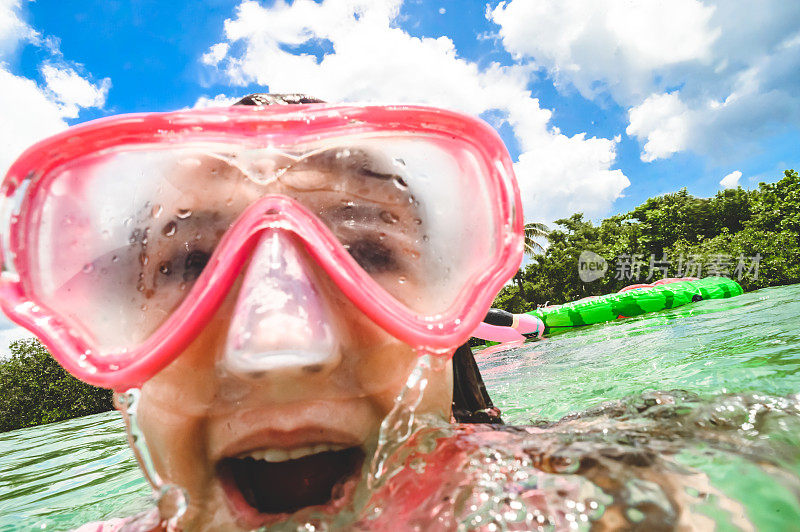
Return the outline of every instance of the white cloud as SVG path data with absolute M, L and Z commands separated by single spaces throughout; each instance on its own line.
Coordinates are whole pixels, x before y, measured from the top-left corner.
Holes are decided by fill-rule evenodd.
M 79 108 L 103 107 L 110 84 L 110 79 L 106 78 L 102 80 L 99 86 L 93 84 L 68 67 L 60 68 L 50 65 L 44 65 L 41 70 L 48 90 L 53 94 L 53 99 L 60 103 L 63 117 L 76 118 L 79 112 Z
M 228 43 L 217 43 L 211 47 L 207 53 L 203 54 L 201 60 L 204 64 L 212 66 L 216 66 L 227 55 L 229 47 Z
M 23 150 L 35 142 L 66 128 L 68 124 L 64 121 L 60 105 L 55 102 L 32 80 L 14 75 L 0 67 L 0 102 L 0 115 L 3 119 L 0 123 L 0 174 L 4 174 L 8 167 Z
M 223 94 L 219 94 L 212 98 L 201 96 L 192 107 L 194 108 L 224 107 L 230 106 L 241 98 L 239 97 L 230 97 Z
M 731 152 L 744 153 L 749 145 L 760 138 L 788 128 L 800 128 L 800 2 L 733 0 L 540 0 L 536 2 L 510 0 L 489 11 L 489 17 L 500 26 L 499 33 L 508 52 L 548 72 L 560 88 L 574 87 L 586 98 L 609 97 L 628 110 L 631 121 L 628 133 L 643 141 L 642 160 L 656 160 L 686 149 L 704 154 L 729 156 Z M 654 110 L 666 125 L 660 125 L 643 115 Z
M 45 85 L 41 86 L 33 80 L 15 75 L 5 63 L 0 62 L 0 160 L 0 176 L 4 174 L 12 162 L 28 146 L 67 127 L 65 119 L 77 117 L 80 108 L 103 107 L 111 80 L 105 79 L 96 86 L 81 76 L 72 68 L 48 63 L 40 67 Z M 26 43 L 38 44 L 53 53 L 53 38 L 43 38 L 19 17 L 21 2 L 13 0 L 0 0 L 0 58 Z M 57 60 L 63 63 L 56 49 Z
M 605 213 L 629 182 L 619 170 L 612 170 L 618 139 L 587 139 L 582 135 L 566 137 L 550 125 L 551 112 L 542 108 L 526 88 L 534 69 L 527 65 L 502 66 L 494 63 L 483 68 L 460 57 L 451 38 L 415 38 L 394 24 L 403 0 L 328 0 L 318 3 L 308 0 L 296 0 L 290 5 L 278 0 L 272 7 L 264 7 L 253 1 L 245 1 L 238 6 L 235 17 L 225 22 L 226 42 L 215 44 L 202 59 L 204 63 L 217 66 L 234 83 L 242 85 L 254 83 L 266 86 L 273 92 L 301 92 L 330 101 L 351 101 L 423 103 L 455 109 L 474 115 L 490 112 L 510 125 L 523 153 L 515 166 L 523 194 L 527 219 L 551 220 L 578 210 L 599 214 Z M 301 46 L 310 47 L 321 43 L 333 51 L 320 56 L 292 51 Z M 567 199 L 569 189 L 575 193 Z
M 37 37 L 37 33 L 24 22 L 19 15 L 21 4 L 21 0 L 0 0 L 0 59 L 4 58 L 13 53 L 22 42 L 32 40 Z
M 629 135 L 647 139 L 642 152 L 641 159 L 647 163 L 658 158 L 664 158 L 684 149 L 686 145 L 689 126 L 688 110 L 677 92 L 666 94 L 655 94 L 647 98 L 638 106 L 629 110 L 629 125 L 625 131 Z
M 737 170 L 727 175 L 720 181 L 720 185 L 721 185 L 726 189 L 736 188 L 739 186 L 739 182 L 742 176 L 742 172 Z

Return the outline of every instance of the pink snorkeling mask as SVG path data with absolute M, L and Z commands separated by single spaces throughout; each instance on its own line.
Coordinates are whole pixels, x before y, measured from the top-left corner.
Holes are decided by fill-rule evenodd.
M 113 117 L 78 126 L 33 146 L 14 163 L 3 182 L 2 233 L 3 269 L 0 297 L 4 313 L 39 336 L 66 370 L 88 383 L 121 390 L 142 384 L 176 358 L 207 325 L 231 289 L 239 293 L 227 342 L 244 364 L 260 364 L 254 323 L 261 319 L 281 320 L 283 307 L 308 298 L 314 288 L 294 279 L 301 258 L 277 251 L 298 244 L 359 310 L 390 334 L 415 348 L 446 355 L 466 340 L 481 321 L 499 288 L 515 271 L 521 259 L 522 211 L 508 153 L 495 131 L 481 121 L 449 111 L 413 106 L 360 107 L 313 104 L 269 107 L 237 107 Z M 310 344 L 330 342 L 330 333 L 321 325 L 304 330 Z M 332 310 L 305 306 L 306 323 L 323 323 L 314 316 Z

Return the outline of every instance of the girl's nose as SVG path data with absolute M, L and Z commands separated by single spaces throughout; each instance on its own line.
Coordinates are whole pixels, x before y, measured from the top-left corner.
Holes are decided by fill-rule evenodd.
M 340 348 L 334 329 L 331 310 L 319 288 L 318 273 L 311 267 L 308 256 L 302 249 L 303 244 L 281 229 L 265 231 L 256 247 L 245 275 L 231 319 L 224 353 L 221 363 L 227 371 L 245 378 L 259 378 L 268 374 L 273 377 L 280 372 L 311 371 L 315 373 L 338 366 L 341 358 Z

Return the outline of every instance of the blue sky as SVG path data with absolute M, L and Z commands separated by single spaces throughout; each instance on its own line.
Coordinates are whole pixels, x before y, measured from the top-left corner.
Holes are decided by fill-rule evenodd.
M 331 101 L 414 102 L 450 107 L 481 116 L 498 128 L 514 159 L 528 220 L 550 221 L 580 210 L 594 219 L 626 211 L 651 196 L 687 187 L 692 194 L 708 197 L 723 187 L 719 181 L 750 187 L 780 178 L 784 169 L 800 167 L 800 2 L 763 0 L 756 10 L 743 0 L 660 0 L 633 2 L 617 0 L 513 0 L 504 3 L 463 0 L 338 0 L 282 2 L 208 1 L 204 2 L 0 0 L 0 166 L 3 170 L 29 144 L 69 125 L 112 114 L 223 104 L 252 91 L 305 91 Z

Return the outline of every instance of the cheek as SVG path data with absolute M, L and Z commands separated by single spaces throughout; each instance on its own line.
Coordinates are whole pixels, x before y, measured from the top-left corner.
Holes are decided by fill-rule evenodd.
M 137 418 L 155 468 L 165 482 L 177 484 L 186 489 L 192 501 L 202 501 L 206 495 L 206 490 L 211 484 L 214 472 L 207 456 L 206 441 L 206 419 L 171 409 L 167 409 L 159 402 L 153 401 L 145 386 L 142 391 L 141 402 L 139 406 Z

